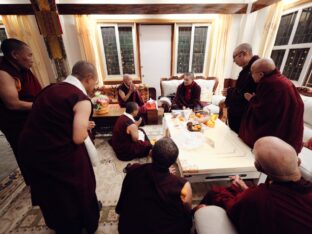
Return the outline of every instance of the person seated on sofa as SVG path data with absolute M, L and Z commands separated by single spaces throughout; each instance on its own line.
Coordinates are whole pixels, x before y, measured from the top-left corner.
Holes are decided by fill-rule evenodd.
M 141 96 L 131 78 L 130 75 L 126 74 L 124 75 L 123 76 L 123 83 L 117 88 L 118 92 L 118 100 L 120 107 L 126 107 L 126 104 L 129 102 L 136 102 L 140 107 L 144 105 L 144 103 Z
M 252 148 L 256 140 L 264 136 L 275 136 L 285 141 L 294 147 L 297 153 L 300 153 L 302 146 L 304 125 L 303 120 L 304 104 L 296 88 L 290 80 L 281 74 L 279 70 L 276 67 L 272 59 L 265 58 L 267 59 L 259 59 L 253 63 L 251 70 L 253 79 L 258 85 L 255 93 L 245 93 L 244 95 L 249 104 L 247 111 L 244 115 L 240 126 L 239 137 L 248 145 Z
M 244 181 L 237 176 L 232 176 L 232 186 L 228 188 L 213 187 L 206 195 L 201 203 L 196 210 L 201 208 L 206 205 L 215 205 L 223 207 L 227 212 L 231 220 L 240 234 L 259 233 L 297 233 L 306 234 L 311 233 L 312 227 L 312 183 L 302 178 L 299 168 L 299 162 L 296 151 L 290 145 L 278 138 L 269 136 L 261 138 L 256 141 L 253 152 L 255 156 L 255 166 L 257 170 L 266 174 L 268 178 L 265 184 L 261 184 L 257 186 L 248 187 Z
M 111 145 L 115 152 L 118 159 L 124 161 L 129 161 L 135 158 L 139 158 L 148 156 L 150 149 L 151 151 L 152 146 L 145 133 L 143 129 L 138 128 L 142 120 L 136 121 L 133 118 L 137 116 L 139 107 L 137 103 L 133 102 L 128 102 L 126 105 L 126 110 L 124 114 L 120 116 L 115 124 L 113 131 L 112 138 L 110 141 Z
M 178 148 L 172 139 L 165 137 L 157 141 L 151 152 L 152 163 L 141 164 L 134 164 L 126 167 L 125 170 L 127 174 L 123 182 L 120 198 L 116 207 L 116 213 L 120 214 L 119 219 L 118 230 L 120 234 L 131 233 L 141 234 L 156 233 L 189 234 L 192 224 L 191 206 L 192 200 L 192 190 L 190 184 L 186 179 L 174 175 L 169 172 L 169 167 L 176 162 L 179 152 Z
M 199 85 L 194 81 L 194 74 L 192 73 L 185 73 L 183 76 L 184 82 L 178 86 L 176 94 L 172 102 L 172 109 L 180 109 L 187 108 L 194 109 L 201 108 L 202 106 L 200 101 L 201 89 Z

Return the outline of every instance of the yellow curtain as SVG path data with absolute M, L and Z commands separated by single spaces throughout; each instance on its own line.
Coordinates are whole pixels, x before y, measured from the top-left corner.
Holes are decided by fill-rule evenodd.
M 44 45 L 43 39 L 39 32 L 36 22 L 33 16 L 11 15 L 2 16 L 2 20 L 9 38 L 15 38 L 20 40 L 24 42 L 30 46 L 32 50 L 33 54 L 34 63 L 32 67 L 32 71 L 38 79 L 42 86 L 46 86 L 51 83 L 49 77 L 50 75 L 51 80 L 55 80 L 55 76 L 53 72 L 51 63 L 48 57 L 47 51 Z
M 212 38 L 212 42 L 210 45 L 210 54 L 209 59 L 210 57 L 209 65 L 208 76 L 213 76 L 218 78 L 219 82 L 217 92 L 219 93 L 223 88 L 224 78 L 224 73 L 226 62 L 229 59 L 228 54 L 229 53 L 228 48 L 228 44 L 230 30 L 232 22 L 232 15 L 220 15 L 213 21 L 211 34 Z
M 97 26 L 95 20 L 93 19 L 88 15 L 76 15 L 75 18 L 76 24 L 76 28 L 78 35 L 81 52 L 82 59 L 90 62 L 95 65 L 96 68 L 98 73 L 99 81 L 99 85 L 101 86 L 103 85 L 104 75 L 105 74 L 101 67 L 100 52 L 97 31 Z
M 263 36 L 260 43 L 259 51 L 258 55 L 261 57 L 270 57 L 274 44 L 279 25 L 281 17 L 283 10 L 283 1 L 274 4 L 270 6 L 270 8 L 264 27 L 263 32 Z

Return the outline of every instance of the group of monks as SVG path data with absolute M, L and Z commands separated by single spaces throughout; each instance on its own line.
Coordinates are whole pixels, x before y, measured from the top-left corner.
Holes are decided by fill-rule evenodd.
M 118 159 L 125 161 L 148 156 L 152 158 L 152 163 L 128 165 L 125 169 L 126 173 L 116 211 L 119 215 L 118 233 L 163 233 L 182 234 L 190 233 L 193 213 L 207 205 L 217 205 L 223 207 L 239 233 L 312 233 L 312 184 L 300 176 L 298 155 L 302 147 L 303 123 L 303 103 L 294 85 L 278 71 L 271 59 L 262 59 L 253 55 L 251 46 L 245 43 L 238 46 L 233 53 L 233 61 L 242 68 L 237 80 L 236 87 L 223 90 L 228 111 L 229 126 L 247 144 L 252 148 L 255 156 L 255 168 L 269 176 L 265 184 L 248 186 L 237 176 L 231 176 L 232 186 L 228 188 L 214 187 L 207 193 L 200 205 L 192 209 L 192 189 L 188 181 L 173 174 L 171 169 L 179 154 L 179 150 L 173 140 L 167 137 L 159 139 L 153 147 L 141 126 L 145 113 L 144 103 L 130 76 L 124 75 L 122 84 L 118 88 L 118 100 L 121 107 L 125 107 L 125 113 L 119 117 L 114 127 L 110 143 Z M 30 69 L 33 62 L 31 48 L 23 42 L 12 38 L 2 41 L 1 48 L 5 57 L 0 59 L 0 129 L 6 137 L 12 148 L 26 183 L 30 188 L 32 203 L 40 207 L 47 226 L 59 233 L 93 233 L 97 230 L 101 205 L 95 193 L 95 176 L 85 142 L 94 126 L 92 120 L 92 105 L 90 99 L 98 79 L 94 65 L 85 61 L 79 61 L 73 66 L 71 74 L 62 82 L 42 88 Z M 190 108 L 197 109 L 204 107 L 200 100 L 200 86 L 195 82 L 193 73 L 187 73 L 183 75 L 184 82 L 178 86 L 171 108 L 176 109 Z

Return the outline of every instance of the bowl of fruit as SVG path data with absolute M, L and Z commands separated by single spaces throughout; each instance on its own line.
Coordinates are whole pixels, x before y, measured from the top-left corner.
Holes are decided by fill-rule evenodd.
M 188 122 L 187 125 L 187 129 L 192 132 L 200 132 L 202 129 L 202 127 L 200 123 L 194 122 Z

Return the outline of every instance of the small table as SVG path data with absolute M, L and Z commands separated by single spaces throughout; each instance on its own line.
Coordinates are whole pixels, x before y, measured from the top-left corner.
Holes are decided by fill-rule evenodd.
M 164 127 L 165 135 L 170 136 L 176 143 L 179 149 L 179 156 L 177 162 L 182 176 L 187 178 L 191 182 L 198 182 L 222 180 L 228 180 L 228 176 L 237 174 L 246 179 L 259 179 L 260 174 L 254 166 L 254 158 L 250 148 L 226 125 L 218 119 L 217 120 L 214 128 L 203 126 L 202 132 L 189 132 L 186 127 L 186 121 L 182 122 L 177 118 L 173 119 L 171 113 L 165 113 Z M 195 143 L 200 140 L 202 140 L 202 144 L 195 148 L 191 148 L 190 145 Z
M 93 130 L 93 134 L 99 133 L 104 134 L 111 135 L 115 124 L 119 116 L 120 116 L 125 112 L 125 108 L 122 108 L 118 105 L 120 104 L 110 104 L 108 107 L 108 113 L 101 115 L 93 114 L 93 121 L 94 121 L 96 125 L 94 129 Z

